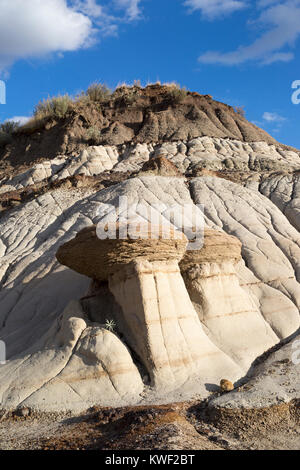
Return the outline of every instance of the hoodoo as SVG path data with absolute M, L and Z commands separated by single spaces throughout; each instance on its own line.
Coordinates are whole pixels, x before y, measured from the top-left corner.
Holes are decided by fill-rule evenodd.
M 186 250 L 187 242 L 186 236 L 177 231 L 162 227 L 157 227 L 157 239 L 149 238 L 156 231 L 149 225 L 141 226 L 140 239 L 133 238 L 109 240 L 99 240 L 96 236 L 96 228 L 92 227 L 81 232 L 72 240 L 59 249 L 57 257 L 60 262 L 98 281 L 108 281 L 109 288 L 122 311 L 116 321 L 122 333 L 147 370 L 154 386 L 159 389 L 169 390 L 177 388 L 188 380 L 203 377 L 207 380 L 217 382 L 225 372 L 234 381 L 242 375 L 242 370 L 220 349 L 210 340 L 204 332 L 200 321 L 187 292 L 178 265 Z
M 235 268 L 236 263 L 241 260 L 241 244 L 237 238 L 215 230 L 205 229 L 204 245 L 201 250 L 187 252 L 180 264 L 181 269 L 190 297 L 209 336 L 213 342 L 231 357 L 246 371 L 247 371 L 254 359 L 277 343 L 279 339 L 263 317 L 250 295 L 241 286 Z

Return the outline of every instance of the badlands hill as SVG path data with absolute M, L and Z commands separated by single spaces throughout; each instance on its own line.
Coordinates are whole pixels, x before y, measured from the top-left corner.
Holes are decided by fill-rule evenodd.
M 121 146 L 125 144 L 147 144 L 168 142 L 185 141 L 204 136 L 235 139 L 245 142 L 265 141 L 269 144 L 277 144 L 272 137 L 245 119 L 242 112 L 238 113 L 232 107 L 213 100 L 210 96 L 186 91 L 175 86 L 153 85 L 143 89 L 137 86 L 129 87 L 120 87 L 112 94 L 104 88 L 99 97 L 95 92 L 90 100 L 78 98 L 76 105 L 64 110 L 57 115 L 47 115 L 18 130 L 11 145 L 4 149 L 0 149 L 1 168 L 13 168 L 23 164 L 27 165 L 42 159 L 52 159 L 58 155 L 75 155 L 81 150 L 93 144 L 115 146 Z
M 68 105 L 61 116 L 46 114 L 14 131 L 9 142 L 0 144 L 0 339 L 6 343 L 8 361 L 0 367 L 0 408 L 6 413 L 26 409 L 31 413 L 50 412 L 81 412 L 92 406 L 108 407 L 168 403 L 208 399 L 207 414 L 220 419 L 244 409 L 272 410 L 281 405 L 284 413 L 298 417 L 299 383 L 298 367 L 292 357 L 300 325 L 300 152 L 277 142 L 234 109 L 211 98 L 170 86 L 153 85 L 146 87 L 122 87 L 103 97 L 88 96 Z M 129 235 L 121 240 L 99 240 L 95 225 L 110 222 L 108 207 L 117 207 L 121 196 L 127 196 L 128 206 L 134 207 L 143 231 L 147 229 L 147 217 L 140 207 L 155 207 L 159 221 L 158 239 L 137 240 Z M 204 246 L 192 252 L 174 216 L 170 235 L 164 236 L 167 208 L 189 206 L 198 211 L 199 204 L 204 206 Z M 222 378 L 231 381 L 237 390 L 215 399 Z M 122 227 L 122 214 L 118 214 L 118 227 Z

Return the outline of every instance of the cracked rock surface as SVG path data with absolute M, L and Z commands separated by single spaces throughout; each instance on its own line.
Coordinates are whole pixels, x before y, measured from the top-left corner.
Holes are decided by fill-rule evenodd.
M 91 188 L 73 189 L 54 189 L 4 213 L 1 218 L 0 233 L 1 264 L 0 277 L 1 281 L 0 306 L 1 339 L 6 342 L 8 362 L 0 368 L 1 385 L 0 392 L 1 407 L 7 409 L 25 405 L 41 410 L 84 410 L 93 403 L 103 405 L 130 404 L 151 401 L 160 402 L 207 395 L 209 385 L 216 387 L 216 379 L 211 383 L 205 372 L 201 377 L 192 374 L 177 387 L 161 392 L 150 386 L 146 376 L 148 372 L 132 347 L 134 343 L 119 331 L 107 331 L 103 323 L 126 309 L 124 293 L 116 294 L 117 307 L 106 295 L 95 299 L 104 313 L 101 321 L 94 316 L 87 315 L 83 304 L 89 301 L 79 299 L 88 296 L 90 280 L 86 277 L 60 265 L 56 260 L 55 255 L 59 247 L 75 237 L 81 230 L 107 218 L 107 205 L 117 206 L 121 195 L 127 195 L 129 205 L 154 204 L 163 221 L 166 206 L 202 203 L 205 209 L 205 220 L 207 227 L 233 236 L 240 240 L 242 258 L 229 266 L 227 261 L 202 266 L 201 283 L 208 284 L 204 277 L 215 276 L 222 305 L 230 306 L 229 313 L 240 311 L 235 295 L 239 291 L 264 327 L 259 345 L 262 352 L 299 329 L 299 314 L 300 292 L 299 276 L 300 248 L 299 233 L 283 212 L 267 197 L 259 192 L 214 176 L 207 176 L 190 179 L 144 175 L 135 177 L 95 193 Z M 218 321 L 214 320 L 215 309 L 209 298 L 196 313 L 205 338 L 231 360 L 234 381 L 242 377 L 251 366 L 251 358 L 246 364 L 227 336 L 226 343 L 218 334 Z M 220 279 L 228 269 L 235 279 L 233 284 Z M 253 352 L 256 347 L 249 336 L 246 348 Z M 207 296 L 215 284 L 211 283 L 205 290 Z M 230 315 L 228 316 L 228 330 L 230 335 Z M 121 287 L 117 282 L 115 291 Z M 197 311 L 195 301 L 192 308 Z M 186 309 L 187 301 L 181 308 Z
M 292 409 L 299 398 L 296 362 L 290 358 L 296 356 L 300 323 L 300 152 L 278 142 L 231 107 L 199 94 L 157 84 L 146 86 L 121 87 L 100 104 L 89 102 L 72 108 L 64 119 L 47 117 L 15 132 L 10 143 L 0 147 L 0 339 L 6 347 L 7 363 L 0 365 L 0 410 L 11 414 L 16 409 L 37 412 L 82 412 L 91 406 L 109 407 L 159 404 L 207 399 L 213 414 L 222 418 L 224 409 L 278 406 L 278 400 Z M 139 240 L 131 234 L 123 238 L 107 237 L 116 224 L 119 235 L 126 217 L 140 227 L 154 218 L 158 227 L 172 226 L 173 236 Z M 182 235 L 182 225 L 192 235 L 195 219 L 204 215 L 204 245 L 197 246 Z M 236 390 L 217 398 L 221 379 L 233 382 Z
M 48 180 L 57 181 L 76 175 L 96 176 L 109 169 L 115 172 L 133 172 L 138 171 L 150 160 L 156 157 L 165 157 L 171 162 L 182 172 L 194 173 L 203 169 L 212 171 L 229 170 L 258 173 L 259 172 L 291 171 L 300 169 L 300 153 L 295 150 L 290 150 L 282 148 L 278 145 L 265 142 L 243 142 L 234 139 L 230 140 L 222 138 L 210 137 L 205 136 L 183 141 L 160 143 L 147 143 L 127 144 L 121 147 L 117 146 L 94 146 L 88 147 L 75 156 L 60 155 L 55 158 L 37 163 L 24 172 L 20 172 L 15 176 L 2 178 L 0 193 L 16 190 Z

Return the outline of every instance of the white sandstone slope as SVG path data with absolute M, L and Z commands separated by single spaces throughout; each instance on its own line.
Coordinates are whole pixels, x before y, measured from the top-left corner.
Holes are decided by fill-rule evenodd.
M 40 337 L 36 339 L 35 343 L 21 354 L 13 357 L 1 370 L 2 378 L 0 387 L 1 401 L 8 408 L 14 409 L 17 405 L 44 409 L 48 411 L 82 408 L 82 403 L 88 406 L 103 400 L 104 393 L 107 404 L 114 404 L 121 399 L 136 398 L 143 388 L 143 383 L 127 349 L 113 334 L 99 326 L 88 326 L 79 303 L 74 301 L 68 304 L 64 311 L 53 323 L 50 329 Z
M 97 403 L 101 403 L 113 406 L 119 403 L 134 403 L 142 392 L 144 387 L 140 374 L 126 346 L 115 334 L 102 327 L 84 322 L 84 328 L 66 363 L 62 364 L 61 370 L 55 375 L 51 375 L 50 379 L 42 383 L 31 382 L 34 392 L 21 402 L 21 406 L 50 411 L 81 410 Z M 85 315 L 78 303 L 71 302 L 63 313 L 63 317 L 69 314 L 78 317 Z M 43 356 L 39 366 L 43 366 L 43 359 L 47 364 L 48 358 Z M 9 402 L 10 406 L 16 404 Z M 62 348 L 61 343 L 57 347 Z M 56 357 L 54 361 L 58 362 Z
M 222 284 L 224 297 L 227 290 L 233 311 L 239 308 L 236 297 L 231 303 L 230 294 L 242 288 L 246 303 L 252 304 L 256 316 L 269 330 L 274 345 L 276 338 L 285 338 L 299 328 L 300 282 L 300 244 L 299 233 L 275 204 L 269 199 L 258 192 L 216 177 L 194 178 L 188 186 L 183 178 L 145 176 L 133 178 L 93 194 L 87 190 L 53 190 L 2 214 L 0 221 L 0 339 L 7 343 L 8 360 L 5 366 L 0 366 L 0 408 L 10 408 L 27 405 L 40 410 L 83 410 L 92 404 L 108 405 L 140 402 L 142 390 L 147 391 L 148 387 L 136 358 L 123 337 L 103 329 L 103 325 L 88 318 L 78 300 L 86 294 L 90 282 L 88 278 L 58 264 L 55 257 L 58 248 L 84 228 L 96 223 L 107 215 L 107 204 L 117 205 L 121 196 L 127 195 L 129 205 L 146 204 L 154 205 L 163 203 L 167 206 L 200 203 L 205 206 L 205 219 L 208 226 L 235 236 L 242 242 L 242 260 L 235 267 L 234 290 L 229 282 Z M 209 336 L 204 322 L 202 326 L 205 340 L 211 342 L 232 360 L 232 371 L 241 366 L 236 362 L 237 352 L 219 337 L 220 325 L 209 324 Z M 257 348 L 257 342 L 247 338 L 246 349 L 240 376 L 245 375 Z M 199 385 L 199 376 L 193 386 L 193 370 L 188 377 L 191 396 L 198 392 L 204 393 L 205 384 Z M 112 289 L 125 313 L 127 308 L 123 296 L 117 292 L 119 286 Z M 262 336 L 258 349 L 263 352 L 271 346 Z M 190 309 L 192 305 L 187 297 L 180 310 Z M 226 266 L 219 265 L 217 275 L 221 276 Z M 210 378 L 216 385 L 220 373 Z M 171 308 L 173 314 L 178 310 L 179 304 Z M 171 299 L 175 294 L 166 285 Z M 175 278 L 182 279 L 179 271 Z M 228 335 L 231 330 L 228 318 Z M 214 291 L 212 282 L 208 287 Z M 210 307 L 214 313 L 213 301 Z M 111 316 L 107 310 L 107 320 Z
M 263 179 L 259 186 L 259 191 L 270 199 L 284 214 L 293 226 L 299 231 L 300 229 L 300 171 L 296 172 L 298 173 L 290 174 L 279 173 L 264 179 Z
M 196 204 L 200 203 L 204 205 L 206 222 L 211 227 L 219 227 L 228 233 L 237 237 L 242 243 L 242 254 L 247 266 L 257 278 L 269 286 L 277 289 L 289 298 L 300 309 L 300 293 L 299 289 L 300 273 L 300 234 L 287 220 L 280 210 L 270 201 L 260 194 L 234 183 L 210 177 L 192 179 L 191 186 L 191 193 Z
M 289 404 L 294 401 L 299 401 L 300 374 L 299 376 L 300 339 L 299 334 L 290 342 L 271 354 L 267 359 L 256 367 L 255 372 L 253 376 L 242 390 L 234 391 L 230 393 L 214 399 L 210 402 L 209 407 L 219 410 L 226 409 L 235 409 L 240 408 L 245 409 L 261 408 L 265 409 L 274 405 Z

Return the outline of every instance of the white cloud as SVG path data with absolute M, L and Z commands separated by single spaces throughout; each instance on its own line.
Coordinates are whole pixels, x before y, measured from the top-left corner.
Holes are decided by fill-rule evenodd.
M 199 58 L 200 62 L 208 64 L 236 65 L 250 61 L 257 61 L 263 64 L 271 64 L 275 62 L 286 62 L 290 61 L 294 58 L 293 47 L 300 34 L 300 0 L 259 0 L 256 5 L 259 10 L 259 14 L 253 23 L 266 31 L 251 44 L 247 46 L 242 45 L 232 52 L 223 53 L 214 51 L 209 51 L 203 54 Z
M 0 0 L 0 71 L 3 71 L 19 59 L 41 57 L 54 53 L 73 51 L 91 46 L 96 41 L 97 33 L 106 34 L 111 34 L 116 32 L 119 23 L 123 21 L 130 21 L 139 17 L 140 12 L 139 7 L 140 0 L 115 0 L 115 3 L 109 2 L 110 7 L 104 7 L 96 0 Z M 123 12 L 118 15 L 114 15 L 115 7 Z
M 110 0 L 110 8 L 105 7 L 100 5 L 96 0 L 73 0 L 73 6 L 76 10 L 80 11 L 90 17 L 97 18 L 101 17 L 102 20 L 113 21 L 117 22 L 126 20 L 127 21 L 131 21 L 140 18 L 141 14 L 140 6 L 141 0 Z M 122 12 L 124 16 L 120 18 L 118 16 L 114 16 L 114 10 L 118 10 Z
M 279 115 L 280 114 L 269 112 L 265 112 L 263 115 L 263 119 L 268 122 L 277 123 L 281 123 L 287 120 L 286 118 Z
M 72 5 L 74 9 L 83 13 L 88 16 L 93 18 L 97 18 L 103 15 L 103 10 L 102 6 L 98 4 L 96 0 L 73 0 L 73 5 Z
M 66 0 L 30 0 L 30 7 L 26 0 L 0 0 L 0 66 L 4 67 L 9 65 L 20 58 L 39 57 L 57 51 L 73 51 L 86 46 L 90 45 L 93 34 L 93 28 L 91 20 L 83 14 L 76 11 L 72 8 L 67 6 Z
M 22 116 L 15 116 L 11 118 L 5 120 L 5 122 L 10 121 L 18 123 L 21 125 L 23 125 L 27 123 L 30 119 L 30 117 Z
M 115 6 L 119 9 L 123 9 L 125 12 L 127 18 L 131 21 L 139 18 L 141 13 L 140 10 L 139 5 L 141 1 L 142 0 L 114 0 Z
M 219 16 L 227 15 L 239 10 L 243 9 L 248 6 L 246 1 L 236 0 L 186 0 L 184 5 L 188 7 L 190 11 L 200 10 L 203 15 L 212 18 Z

